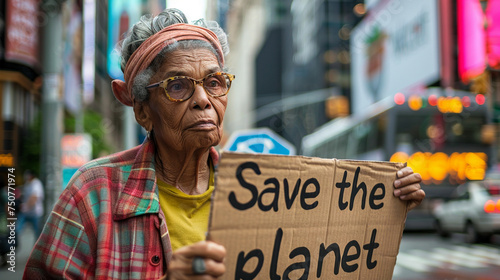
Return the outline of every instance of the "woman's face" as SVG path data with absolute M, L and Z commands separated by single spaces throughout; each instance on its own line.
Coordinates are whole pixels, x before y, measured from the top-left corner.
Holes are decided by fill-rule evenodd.
M 165 94 L 164 89 L 159 87 L 150 90 L 150 96 L 144 109 L 149 111 L 148 115 L 157 141 L 160 146 L 166 145 L 167 149 L 173 149 L 177 151 L 205 148 L 217 145 L 220 141 L 222 136 L 223 120 L 227 104 L 227 96 L 217 97 L 212 97 L 207 94 L 202 86 L 197 85 L 191 98 L 182 102 L 170 101 Z M 188 76 L 198 80 L 212 73 L 222 71 L 215 55 L 208 49 L 201 48 L 192 50 L 177 50 L 168 54 L 163 65 L 157 73 L 151 78 L 150 83 L 155 83 L 173 76 Z

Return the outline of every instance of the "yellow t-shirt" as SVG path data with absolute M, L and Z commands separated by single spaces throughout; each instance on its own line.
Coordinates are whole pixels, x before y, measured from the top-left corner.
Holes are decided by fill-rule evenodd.
M 164 182 L 158 178 L 157 182 L 159 189 L 159 194 L 160 206 L 165 215 L 167 225 L 173 252 L 180 248 L 200 241 L 205 240 L 206 234 L 208 227 L 209 216 L 210 212 L 211 196 L 214 189 L 214 181 L 213 168 L 210 169 L 209 186 L 205 193 L 197 195 L 189 195 L 184 193 L 175 187 Z

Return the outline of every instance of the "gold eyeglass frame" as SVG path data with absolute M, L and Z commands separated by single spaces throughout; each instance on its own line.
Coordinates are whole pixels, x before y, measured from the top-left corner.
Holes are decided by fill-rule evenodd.
M 144 88 L 149 89 L 159 87 L 163 88 L 166 95 L 170 101 L 177 102 L 181 102 L 185 101 L 189 99 L 193 96 L 195 89 L 198 84 L 202 87 L 209 96 L 215 97 L 219 97 L 227 95 L 231 87 L 232 82 L 235 78 L 235 75 L 223 72 L 216 72 L 208 75 L 203 78 L 198 80 L 188 76 L 174 76 L 153 84 L 147 86 Z M 187 79 L 192 81 L 194 86 L 192 91 L 188 98 L 180 99 L 176 99 L 171 97 L 167 91 L 167 86 L 169 82 L 175 80 L 179 79 Z M 229 81 L 227 91 L 223 94 L 218 95 L 214 95 L 207 90 L 204 86 L 204 82 L 206 79 L 217 75 L 224 75 L 228 77 Z

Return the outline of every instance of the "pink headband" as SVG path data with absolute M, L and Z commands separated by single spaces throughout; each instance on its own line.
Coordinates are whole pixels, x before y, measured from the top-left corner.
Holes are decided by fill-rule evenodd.
M 176 41 L 189 40 L 199 40 L 209 42 L 216 50 L 224 66 L 224 57 L 221 45 L 215 33 L 203 27 L 189 24 L 180 23 L 166 27 L 143 42 L 134 52 L 129 59 L 125 67 L 124 74 L 125 82 L 118 80 L 113 80 L 113 88 L 113 93 L 118 100 L 125 105 L 129 106 L 133 106 L 132 85 L 136 75 L 147 68 L 157 56 L 159 52 L 169 45 Z

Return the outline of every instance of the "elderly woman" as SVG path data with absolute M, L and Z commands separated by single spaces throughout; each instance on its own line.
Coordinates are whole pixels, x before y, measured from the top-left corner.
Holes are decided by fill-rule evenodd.
M 148 131 L 148 136 L 142 145 L 120 153 L 92 161 L 79 169 L 66 188 L 54 208 L 26 266 L 24 279 L 54 278 L 87 279 L 215 279 L 224 273 L 225 248 L 205 239 L 208 223 L 211 195 L 214 189 L 214 169 L 218 156 L 213 147 L 221 140 L 222 126 L 229 90 L 234 76 L 224 72 L 224 57 L 228 52 L 226 35 L 216 23 L 200 21 L 190 25 L 180 10 L 170 9 L 153 18 L 144 17 L 130 31 L 122 44 L 122 66 L 125 82 L 114 80 L 111 86 L 117 99 L 124 104 L 133 107 L 137 122 Z M 420 176 L 406 167 L 395 182 L 397 189 L 395 195 L 416 205 L 425 197 L 419 185 Z

